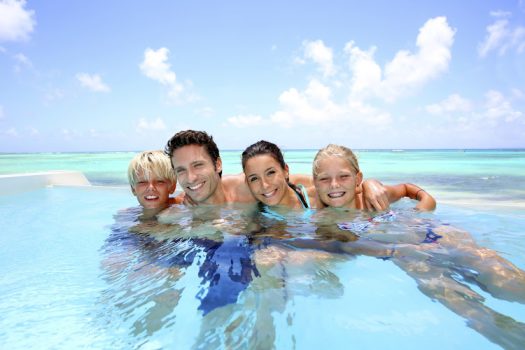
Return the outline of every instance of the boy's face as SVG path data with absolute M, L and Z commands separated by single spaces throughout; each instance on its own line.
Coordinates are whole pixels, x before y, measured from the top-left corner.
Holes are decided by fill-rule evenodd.
M 143 174 L 139 173 L 137 176 L 137 180 L 134 188 L 131 189 L 133 193 L 142 207 L 146 209 L 153 209 L 164 208 L 169 205 L 169 195 L 175 191 L 176 184 L 164 178 L 160 178 L 153 174 L 150 174 L 149 179 Z

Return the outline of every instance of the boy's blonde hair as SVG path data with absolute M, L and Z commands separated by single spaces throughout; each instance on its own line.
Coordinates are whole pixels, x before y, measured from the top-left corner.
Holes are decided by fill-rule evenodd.
M 155 150 L 153 151 L 144 151 L 136 155 L 130 162 L 128 169 L 128 180 L 130 185 L 134 188 L 137 182 L 137 178 L 139 173 L 143 175 L 148 180 L 152 174 L 158 178 L 167 180 L 175 184 L 176 182 L 176 177 L 171 165 L 171 162 L 168 156 L 161 150 Z
M 337 145 L 333 144 L 329 144 L 329 145 L 319 150 L 314 159 L 313 164 L 313 176 L 315 179 L 318 174 L 319 168 L 319 161 L 324 158 L 334 156 L 342 158 L 348 161 L 356 174 L 360 172 L 359 164 L 356 156 L 352 150 L 344 146 Z

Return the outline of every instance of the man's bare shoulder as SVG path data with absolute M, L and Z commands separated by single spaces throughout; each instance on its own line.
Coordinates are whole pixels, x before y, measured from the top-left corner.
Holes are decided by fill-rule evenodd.
M 228 202 L 249 203 L 254 202 L 255 200 L 248 187 L 245 181 L 245 175 L 242 173 L 238 174 L 232 175 L 227 175 L 223 176 L 222 181 L 223 188 L 228 198 Z

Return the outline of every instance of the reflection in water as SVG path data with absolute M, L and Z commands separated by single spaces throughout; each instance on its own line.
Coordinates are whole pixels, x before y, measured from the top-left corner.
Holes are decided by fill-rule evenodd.
M 446 225 L 440 225 L 427 217 L 418 217 L 411 211 L 392 213 L 373 218 L 358 212 L 335 210 L 309 211 L 270 211 L 246 206 L 185 208 L 176 206 L 160 215 L 158 220 L 153 213 L 143 213 L 138 208 L 120 212 L 102 251 L 103 277 L 109 286 L 101 297 L 104 323 L 126 334 L 128 344 L 137 347 L 144 345 L 160 347 L 176 343 L 182 348 L 274 348 L 277 341 L 275 315 L 284 313 L 289 326 L 294 323 L 294 313 L 286 306 L 298 297 L 327 299 L 343 297 L 345 290 L 337 271 L 350 259 L 363 255 L 390 261 L 415 280 L 420 291 L 467 320 L 467 324 L 491 341 L 507 349 L 520 348 L 525 342 L 525 325 L 488 307 L 483 297 L 470 287 L 475 285 L 499 299 L 525 303 L 525 273 L 490 250 L 478 247 L 469 234 Z M 291 335 L 288 343 L 294 344 L 296 335 Z

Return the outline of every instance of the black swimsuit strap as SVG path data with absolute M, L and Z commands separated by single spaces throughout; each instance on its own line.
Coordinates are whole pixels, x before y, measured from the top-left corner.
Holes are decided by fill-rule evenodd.
M 306 199 L 305 200 L 304 195 L 302 192 L 298 187 L 291 183 L 288 183 L 288 186 L 294 190 L 294 191 L 297 195 L 300 201 L 304 208 L 309 208 L 309 206 Z

